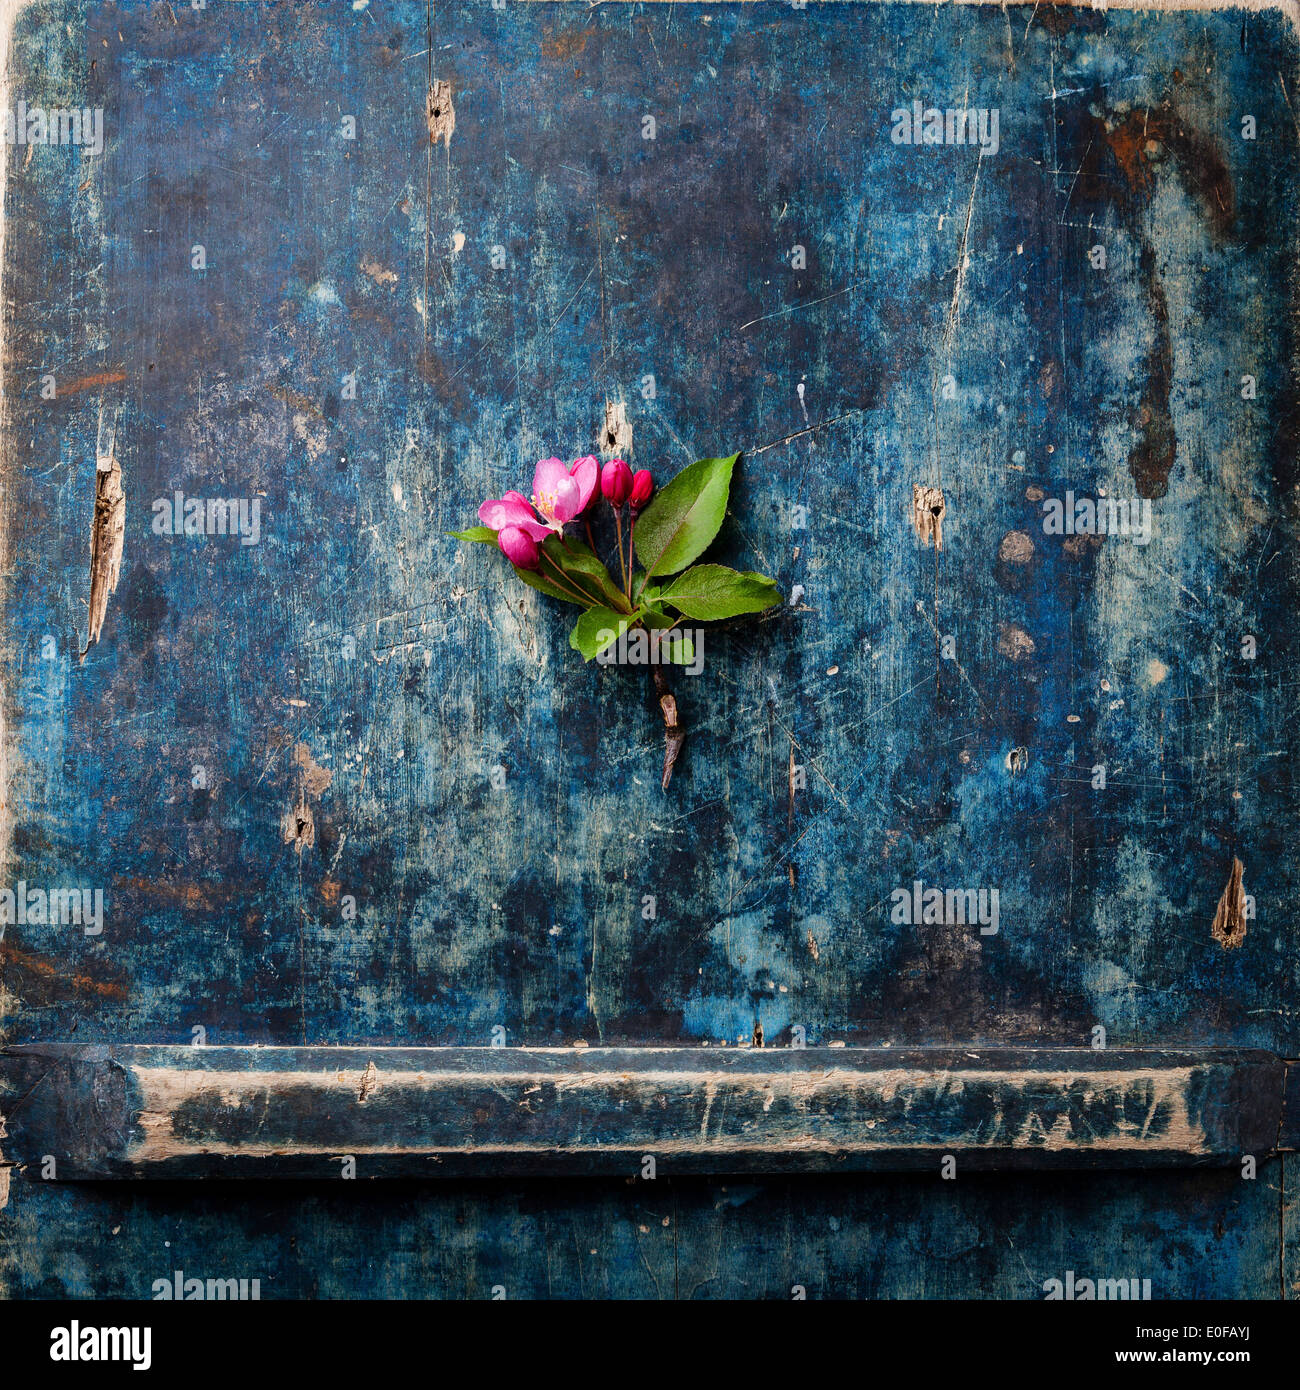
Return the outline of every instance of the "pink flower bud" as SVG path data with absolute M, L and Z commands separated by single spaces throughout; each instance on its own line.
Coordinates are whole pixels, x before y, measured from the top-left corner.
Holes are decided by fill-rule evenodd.
M 540 549 L 536 541 L 518 526 L 508 526 L 499 531 L 497 538 L 498 545 L 503 554 L 515 565 L 521 569 L 532 570 L 538 569 L 540 565 Z
M 570 467 L 570 474 L 579 484 L 578 514 L 584 512 L 598 491 L 599 464 L 595 456 L 589 455 L 575 461 Z
M 622 459 L 613 459 L 605 465 L 601 473 L 601 488 L 603 496 L 616 508 L 621 507 L 627 501 L 632 489 L 632 474 L 627 464 Z
M 630 496 L 631 507 L 634 513 L 642 509 L 650 499 L 654 489 L 653 479 L 649 470 L 642 469 L 633 474 Z

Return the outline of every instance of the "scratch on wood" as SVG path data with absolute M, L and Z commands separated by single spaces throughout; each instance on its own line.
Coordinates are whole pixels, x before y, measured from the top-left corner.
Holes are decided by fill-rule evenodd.
M 61 382 L 58 387 L 58 393 L 61 398 L 82 391 L 125 382 L 127 378 L 125 371 L 118 371 L 94 374 L 67 382 Z
M 795 795 L 796 773 L 795 752 L 793 742 L 789 748 L 788 773 L 788 806 L 787 823 L 789 827 L 793 827 L 795 814 Z

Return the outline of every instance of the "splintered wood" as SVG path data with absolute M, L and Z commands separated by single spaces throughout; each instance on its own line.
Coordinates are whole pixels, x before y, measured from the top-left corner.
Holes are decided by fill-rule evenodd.
M 90 647 L 98 642 L 110 597 L 118 586 L 125 530 L 125 504 L 121 468 L 114 456 L 97 459 L 96 492 L 91 537 L 89 616 L 87 640 L 78 659 L 83 661 Z
M 928 546 L 933 545 L 938 552 L 943 550 L 942 526 L 946 508 L 942 490 L 935 486 L 915 484 L 913 490 L 913 521 L 922 544 Z

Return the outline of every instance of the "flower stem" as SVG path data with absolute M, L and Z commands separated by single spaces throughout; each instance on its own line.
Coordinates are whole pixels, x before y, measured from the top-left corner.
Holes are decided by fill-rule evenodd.
M 629 571 L 624 561 L 624 554 L 622 538 L 621 517 L 621 508 L 614 508 L 614 513 L 621 575 L 625 591 L 630 590 Z
M 625 581 L 625 595 L 629 604 L 631 604 L 631 584 L 634 567 L 634 537 L 635 517 L 630 514 L 629 519 L 628 554 Z
M 665 758 L 661 785 L 663 790 L 667 791 L 680 750 L 685 740 L 685 732 L 679 720 L 676 700 L 659 666 L 655 664 L 650 668 L 657 697 L 663 716 L 665 731 Z
M 572 580 L 543 551 L 540 557 L 548 563 L 555 572 L 557 578 L 550 581 L 557 583 L 558 587 L 564 588 L 584 605 L 589 606 L 594 603 L 599 602 L 599 598 L 582 589 Z

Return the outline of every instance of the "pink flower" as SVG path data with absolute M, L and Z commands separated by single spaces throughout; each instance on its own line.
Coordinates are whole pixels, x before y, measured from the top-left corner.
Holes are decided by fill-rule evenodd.
M 571 468 L 555 457 L 541 461 L 536 466 L 532 504 L 518 491 L 507 491 L 501 499 L 489 499 L 480 506 L 478 515 L 484 525 L 497 532 L 514 527 L 536 542 L 541 542 L 550 532 L 562 533 L 564 524 L 580 515 L 594 496 L 598 479 L 598 465 L 593 455 L 574 461 Z M 543 520 L 539 521 L 533 507 L 541 514 Z
M 580 492 L 579 513 L 584 511 L 595 495 L 598 481 L 598 465 L 595 456 L 585 456 L 574 462 L 570 470 L 571 474 L 579 484 Z
M 499 548 L 511 563 L 522 569 L 534 570 L 540 567 L 540 549 L 536 539 L 519 526 L 507 525 L 498 532 L 497 541 Z
M 595 489 L 597 468 L 594 456 L 576 460 L 571 469 L 556 457 L 540 461 L 535 471 L 532 503 L 553 531 L 561 531 L 565 523 L 578 517 L 590 501 Z
M 527 500 L 518 491 L 508 491 L 502 499 L 485 501 L 479 509 L 478 515 L 484 525 L 499 532 L 508 527 L 517 528 L 534 541 L 541 541 L 552 529 L 538 521 Z
M 629 501 L 634 514 L 644 507 L 652 495 L 654 486 L 650 470 L 641 469 L 632 476 Z
M 602 470 L 600 479 L 602 495 L 616 508 L 621 508 L 627 500 L 632 490 L 632 474 L 627 464 L 621 459 L 614 459 L 607 463 Z

